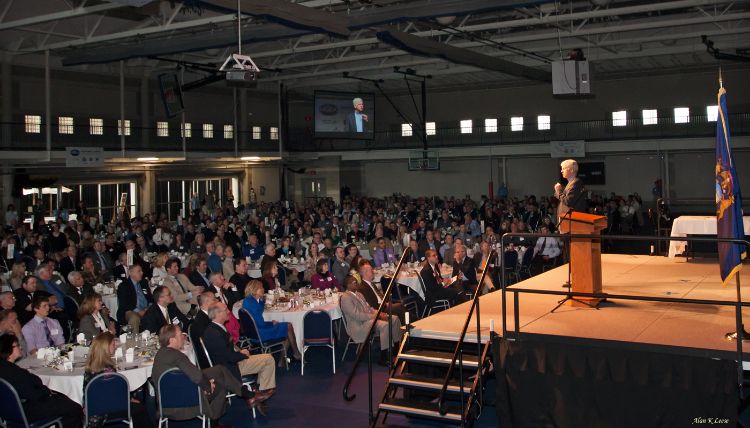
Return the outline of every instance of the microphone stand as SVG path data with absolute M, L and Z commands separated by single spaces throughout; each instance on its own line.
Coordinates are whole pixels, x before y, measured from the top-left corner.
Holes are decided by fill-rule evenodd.
M 594 309 L 599 309 L 597 305 L 591 303 L 573 296 L 571 291 L 572 287 L 572 267 L 571 240 L 570 238 L 566 240 L 566 249 L 569 258 L 568 265 L 568 275 L 567 282 L 562 285 L 567 288 L 567 294 L 563 299 L 559 300 L 557 305 L 549 313 L 553 313 L 569 301 L 576 302 Z M 568 235 L 572 234 L 572 213 L 575 208 L 569 208 L 567 212 L 562 218 L 560 223 L 563 223 L 565 217 L 567 216 L 568 222 Z M 583 194 L 585 189 L 583 189 L 571 206 L 574 207 Z

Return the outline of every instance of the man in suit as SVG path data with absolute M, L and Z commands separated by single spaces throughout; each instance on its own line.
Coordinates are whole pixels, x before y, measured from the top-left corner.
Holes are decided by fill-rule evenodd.
M 364 104 L 362 98 L 357 97 L 352 100 L 354 111 L 350 113 L 346 116 L 345 123 L 346 132 L 355 133 L 362 133 L 370 131 L 371 127 L 369 123 L 369 119 L 368 115 L 364 113 Z
M 80 269 L 80 264 L 78 260 L 77 253 L 77 248 L 74 246 L 69 246 L 66 250 L 66 257 L 62 258 L 59 263 L 59 270 L 61 274 L 65 277 L 72 271 Z
M 346 325 L 347 333 L 355 342 L 360 343 L 364 341 L 373 322 L 377 322 L 376 328 L 379 334 L 381 354 L 378 363 L 382 365 L 388 365 L 389 330 L 388 313 L 381 313 L 377 321 L 375 318 L 377 310 L 372 308 L 366 300 L 357 285 L 356 281 L 347 281 L 347 292 L 342 294 L 340 297 L 339 305 L 346 320 Z M 401 322 L 395 315 L 391 317 L 391 328 L 390 332 L 394 345 L 400 341 L 401 337 Z
M 259 400 L 254 393 L 245 387 L 223 366 L 210 367 L 202 370 L 194 365 L 182 351 L 185 340 L 180 327 L 176 325 L 165 325 L 159 331 L 159 340 L 161 347 L 154 358 L 152 374 L 158 394 L 158 380 L 163 373 L 172 368 L 177 368 L 181 371 L 195 384 L 201 387 L 201 396 L 202 406 L 208 416 L 212 421 L 211 426 L 220 427 L 217 423 L 218 419 L 224 415 L 227 401 L 226 397 L 227 391 L 236 394 L 244 399 L 249 408 L 253 408 Z M 190 419 L 198 415 L 198 408 L 186 408 L 164 409 L 165 415 L 180 420 Z
M 94 290 L 92 286 L 84 283 L 84 279 L 80 272 L 76 271 L 72 271 L 67 276 L 70 287 L 67 294 L 69 296 L 80 306 L 85 298 L 89 295 L 94 293 Z
M 34 317 L 34 312 L 31 304 L 34 296 L 41 295 L 50 296 L 50 294 L 45 291 L 37 291 L 37 277 L 29 275 L 23 278 L 21 287 L 13 291 L 15 298 L 15 310 L 18 316 L 19 321 L 23 326 Z
M 83 418 L 83 412 L 80 406 L 65 395 L 51 390 L 44 385 L 39 377 L 16 365 L 15 361 L 22 357 L 18 340 L 14 335 L 5 334 L 0 337 L 0 377 L 12 384 L 23 404 L 23 410 L 29 422 L 33 424 L 38 421 L 54 417 L 62 417 L 62 428 L 78 428 L 82 426 Z
M 169 324 L 179 324 L 182 328 L 187 329 L 189 321 L 181 311 L 177 307 L 171 294 L 170 289 L 165 286 L 159 286 L 154 289 L 153 294 L 154 304 L 150 305 L 142 317 L 140 323 L 140 328 L 145 331 L 156 332 L 163 326 Z
M 276 386 L 274 358 L 269 354 L 251 355 L 247 349 L 238 350 L 232 341 L 224 325 L 228 318 L 230 312 L 223 303 L 218 302 L 209 308 L 208 315 L 211 322 L 206 328 L 204 335 L 204 342 L 208 353 L 214 365 L 221 365 L 226 367 L 236 378 L 241 380 L 242 376 L 250 374 L 257 374 L 261 397 L 272 395 Z
M 140 264 L 134 264 L 128 268 L 128 277 L 117 287 L 117 297 L 118 301 L 117 320 L 121 325 L 128 324 L 137 333 L 140 329 L 140 325 L 141 319 L 149 305 L 153 303 L 153 300 L 148 283 L 143 277 L 143 272 Z
M 195 349 L 199 367 L 206 368 L 210 366 L 205 354 L 199 345 L 199 338 L 203 337 L 206 329 L 211 322 L 208 316 L 208 311 L 217 301 L 216 297 L 212 291 L 205 291 L 198 296 L 199 309 L 195 317 L 192 321 L 190 327 L 190 338 L 192 343 L 196 344 Z
M 420 272 L 420 275 L 425 286 L 425 303 L 430 307 L 436 300 L 448 300 L 451 305 L 455 305 L 460 292 L 456 287 L 449 284 L 450 278 L 443 279 L 440 272 L 440 265 L 436 251 L 431 249 L 426 252 L 426 262 Z
M 457 245 L 454 250 L 454 259 L 452 276 L 457 276 L 466 293 L 473 293 L 477 285 L 476 267 L 473 259 L 466 256 L 466 249 L 463 245 L 459 246 Z
M 234 260 L 234 266 L 235 274 L 230 277 L 229 280 L 237 289 L 240 295 L 240 296 L 244 296 L 244 291 L 246 286 L 251 279 L 248 274 L 248 264 L 246 259 L 240 257 Z
M 430 249 L 438 251 L 440 247 L 440 242 L 434 238 L 434 230 L 428 229 L 425 233 L 425 239 L 419 241 L 418 246 L 418 252 L 426 258 L 426 252 Z M 439 253 L 438 255 L 439 259 L 440 257 Z
M 226 280 L 223 274 L 219 272 L 210 274 L 211 287 L 207 290 L 213 292 L 216 299 L 229 307 L 233 307 L 234 303 L 243 299 L 243 297 L 238 290 L 237 286 L 231 282 Z
M 377 309 L 383 301 L 384 297 L 384 293 L 380 286 L 374 283 L 374 271 L 370 261 L 364 258 L 359 261 L 357 270 L 361 279 L 361 283 L 357 282 L 353 277 L 347 278 L 347 283 L 354 281 L 357 285 L 357 289 L 364 297 L 366 301 L 373 309 Z M 386 302 L 383 312 L 388 313 L 388 307 L 391 306 L 391 310 L 394 315 L 398 316 L 402 323 L 405 322 L 405 308 L 399 303 Z M 347 289 L 349 288 L 349 284 L 347 284 Z
M 585 189 L 583 181 L 577 177 L 578 168 L 577 161 L 570 159 L 561 162 L 561 175 L 567 180 L 567 184 L 563 187 L 561 183 L 556 183 L 554 187 L 555 193 L 555 197 L 559 200 L 558 211 L 558 218 L 561 222 L 565 216 L 565 219 L 570 211 L 587 212 L 587 202 L 584 195 Z
M 201 256 L 194 268 L 191 272 L 188 279 L 193 285 L 206 288 L 210 286 L 209 278 L 208 277 L 210 273 L 208 270 L 208 266 L 207 262 L 205 258 Z
M 117 282 L 118 280 L 123 281 L 128 278 L 128 273 L 127 254 L 124 252 L 119 254 L 118 259 L 118 264 L 112 268 L 112 279 Z
M 288 236 L 295 232 L 290 224 L 289 217 L 283 217 L 281 222 L 276 228 L 274 232 L 274 237 L 281 239 L 282 238 Z
M 193 306 L 197 305 L 197 296 L 203 292 L 204 288 L 194 286 L 184 274 L 179 273 L 180 267 L 180 260 L 174 257 L 167 260 L 165 267 L 167 275 L 164 279 L 163 285 L 167 287 L 170 291 L 177 307 L 185 316 L 190 312 Z
M 105 249 L 104 244 L 100 241 L 95 241 L 93 245 L 93 251 L 89 253 L 94 261 L 99 277 L 108 280 L 112 278 L 113 261 L 108 253 Z

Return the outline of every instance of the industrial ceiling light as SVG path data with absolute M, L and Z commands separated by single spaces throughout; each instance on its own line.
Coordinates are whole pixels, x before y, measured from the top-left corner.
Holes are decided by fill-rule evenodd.
M 246 156 L 239 158 L 244 161 L 260 161 L 261 159 L 260 157 L 256 156 Z
M 141 157 L 137 158 L 137 161 L 144 162 L 150 162 L 157 161 L 160 159 L 157 157 Z

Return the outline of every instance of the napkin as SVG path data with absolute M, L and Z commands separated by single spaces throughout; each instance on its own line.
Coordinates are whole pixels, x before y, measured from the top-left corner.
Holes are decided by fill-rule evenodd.
M 48 349 L 46 348 L 39 348 L 37 351 L 37 358 L 40 359 L 45 359 L 46 356 L 48 352 Z
M 64 362 L 63 363 L 63 370 L 66 371 L 72 371 L 73 369 L 73 362 L 66 358 Z
M 114 357 L 116 359 L 121 359 L 123 356 L 123 351 L 121 347 L 115 350 Z
M 79 344 L 84 345 L 86 341 L 86 338 L 84 333 L 78 333 L 76 337 L 76 342 Z
M 122 280 L 118 279 L 115 282 L 115 287 L 118 287 L 122 282 Z
M 141 337 L 143 340 L 147 340 L 148 339 L 150 335 L 150 331 L 148 330 L 143 330 L 145 331 L 141 332 Z
M 128 363 L 132 363 L 134 359 L 134 349 L 132 348 L 128 348 L 125 353 L 125 361 Z
M 122 344 L 126 343 L 127 339 L 127 335 L 128 334 L 124 333 L 119 336 L 120 343 Z

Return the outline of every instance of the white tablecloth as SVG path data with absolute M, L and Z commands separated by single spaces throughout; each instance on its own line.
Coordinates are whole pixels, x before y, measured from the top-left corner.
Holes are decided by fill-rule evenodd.
M 671 237 L 684 237 L 690 235 L 717 235 L 717 221 L 715 216 L 681 216 L 674 219 L 671 232 Z M 683 253 L 686 249 L 687 241 L 670 241 L 668 256 L 673 258 L 678 254 Z M 750 235 L 750 216 L 743 217 L 744 229 L 746 235 Z
M 293 327 L 296 337 L 297 345 L 300 352 L 303 348 L 304 328 L 303 318 L 306 313 L 313 310 L 324 310 L 328 312 L 332 321 L 341 318 L 342 314 L 339 305 L 335 303 L 331 303 L 313 308 L 304 308 L 292 311 L 276 310 L 265 309 L 263 313 L 265 321 L 289 322 Z
M 415 292 L 424 300 L 424 294 L 418 276 L 418 272 L 410 269 L 404 271 L 404 267 L 399 274 L 398 281 L 399 284 L 407 286 L 411 290 Z M 375 269 L 375 281 L 380 282 L 385 272 L 383 269 Z
M 67 396 L 72 400 L 79 404 L 83 404 L 83 382 L 84 366 L 77 367 L 71 372 L 59 371 L 53 368 L 41 367 L 45 362 L 32 357 L 20 361 L 18 365 L 29 370 L 40 378 L 43 384 L 52 390 L 59 392 Z M 137 360 L 133 364 L 122 363 L 119 372 L 127 378 L 131 392 L 137 389 L 145 383 L 151 374 L 153 361 L 145 364 L 141 361 Z M 76 366 L 79 360 L 76 360 Z
M 53 368 L 44 367 L 45 362 L 34 357 L 30 356 L 18 362 L 19 366 L 27 369 L 39 377 L 44 385 L 53 390 L 68 396 L 72 400 L 79 404 L 83 404 L 83 379 L 85 362 L 82 358 L 74 360 L 74 370 L 70 372 L 57 370 Z M 133 363 L 120 362 L 118 373 L 122 374 L 127 378 L 131 392 L 145 384 L 151 375 L 153 361 L 146 362 L 141 359 L 136 358 Z M 192 348 L 189 343 L 185 343 L 184 353 L 194 362 Z
M 102 296 L 102 301 L 107 308 L 109 309 L 111 318 L 116 319 L 117 315 L 118 305 L 117 294 L 106 294 Z

